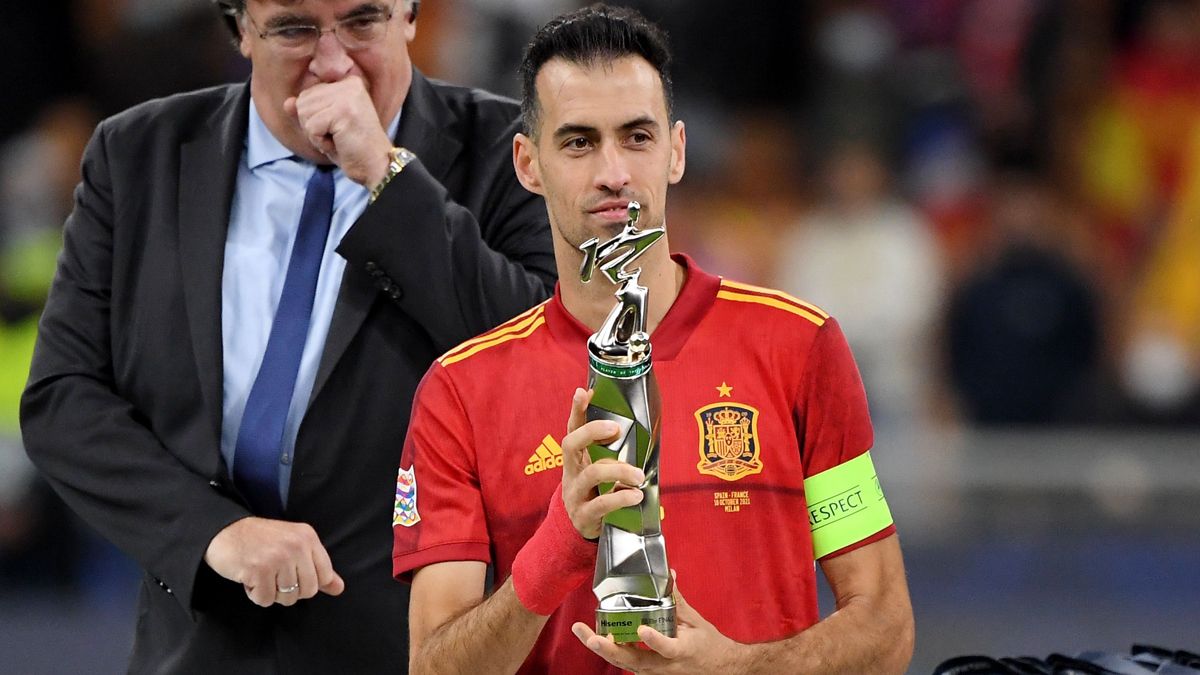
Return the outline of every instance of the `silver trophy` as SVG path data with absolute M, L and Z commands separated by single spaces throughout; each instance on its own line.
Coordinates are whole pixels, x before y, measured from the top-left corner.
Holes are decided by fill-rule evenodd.
M 596 632 L 622 643 L 639 641 L 637 626 L 647 624 L 667 636 L 675 636 L 676 627 L 673 591 L 660 524 L 659 476 L 660 395 L 651 366 L 651 345 L 646 330 L 647 288 L 639 284 L 640 267 L 631 271 L 626 268 L 666 232 L 663 228 L 640 230 L 636 227 L 640 212 L 639 202 L 629 202 L 627 224 L 622 232 L 602 245 L 595 237 L 579 247 L 586 254 L 579 276 L 587 284 L 597 268 L 619 288 L 615 294 L 618 301 L 598 331 L 588 339 L 589 387 L 595 391 L 587 411 L 587 420 L 610 420 L 620 425 L 617 439 L 606 445 L 591 444 L 588 449 L 592 462 L 609 457 L 643 469 L 646 481 L 639 487 L 645 496 L 640 504 L 608 513 L 602 525 L 593 588 L 599 601 Z M 598 486 L 602 494 L 622 487 L 611 483 Z

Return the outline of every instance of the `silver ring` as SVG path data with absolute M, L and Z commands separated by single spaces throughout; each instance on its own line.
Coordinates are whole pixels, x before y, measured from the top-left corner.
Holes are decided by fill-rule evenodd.
M 296 592 L 299 588 L 299 584 L 294 584 L 289 586 L 277 588 L 277 592 L 281 594 L 285 594 L 292 593 Z

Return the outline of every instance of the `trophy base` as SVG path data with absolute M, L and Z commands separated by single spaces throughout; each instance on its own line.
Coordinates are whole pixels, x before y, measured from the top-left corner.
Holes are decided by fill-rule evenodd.
M 675 604 L 671 598 L 663 598 L 652 606 L 617 609 L 597 609 L 596 614 L 597 635 L 612 635 L 616 643 L 631 643 L 642 641 L 636 632 L 639 625 L 648 625 L 667 637 L 674 637 L 676 633 L 676 617 Z

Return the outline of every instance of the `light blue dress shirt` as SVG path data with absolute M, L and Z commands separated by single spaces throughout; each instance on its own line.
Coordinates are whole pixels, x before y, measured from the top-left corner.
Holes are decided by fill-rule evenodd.
M 261 364 L 287 272 L 309 177 L 316 169 L 315 165 L 295 157 L 267 128 L 252 101 L 244 152 L 239 165 L 225 248 L 222 287 L 223 401 L 221 452 L 230 471 L 234 465 L 236 443 L 248 397 Z M 286 506 L 297 435 L 311 395 L 345 267 L 345 260 L 334 250 L 368 204 L 369 191 L 335 169 L 334 211 L 322 259 L 308 332 L 285 427 L 279 459 L 279 484 L 282 503 Z M 388 127 L 389 138 L 394 138 L 399 122 L 399 113 Z

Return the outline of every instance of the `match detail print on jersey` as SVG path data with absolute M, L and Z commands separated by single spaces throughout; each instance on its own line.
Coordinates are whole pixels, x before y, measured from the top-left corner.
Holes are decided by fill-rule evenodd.
M 864 539 L 890 526 L 893 521 L 869 452 L 806 479 L 804 485 L 814 549 L 814 558 L 819 558 Z

